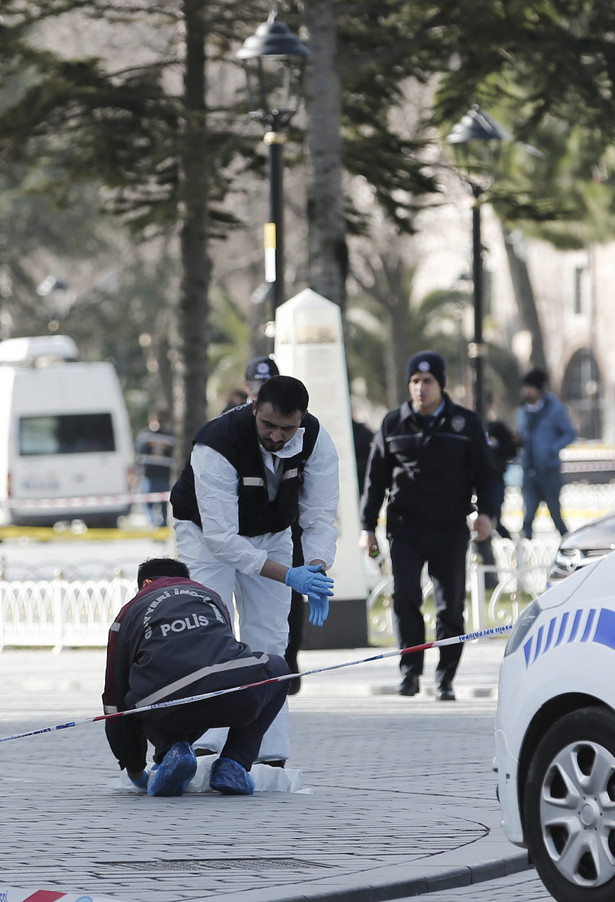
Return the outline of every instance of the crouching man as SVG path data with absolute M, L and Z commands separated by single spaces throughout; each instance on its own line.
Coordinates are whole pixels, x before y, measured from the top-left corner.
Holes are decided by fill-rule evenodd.
M 103 702 L 105 714 L 118 712 L 277 677 L 290 672 L 283 657 L 252 650 L 234 638 L 226 606 L 216 593 L 191 580 L 186 565 L 169 557 L 146 560 L 138 569 L 138 594 L 120 610 L 109 632 Z M 210 727 L 229 727 L 228 738 L 210 773 L 210 788 L 228 794 L 252 794 L 255 785 L 249 772 L 259 752 L 262 737 L 282 707 L 287 693 L 288 681 L 281 681 L 201 701 L 105 720 L 107 740 L 122 769 L 126 769 L 132 782 L 153 796 L 181 796 L 196 772 L 196 757 L 191 744 Z M 151 774 L 146 773 L 147 740 L 154 746 L 154 767 Z

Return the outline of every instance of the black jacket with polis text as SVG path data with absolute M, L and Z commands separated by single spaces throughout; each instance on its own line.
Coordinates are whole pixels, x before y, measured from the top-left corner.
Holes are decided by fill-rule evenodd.
M 105 714 L 201 694 L 266 678 L 267 654 L 256 652 L 234 638 L 227 609 L 216 593 L 191 580 L 174 577 L 156 579 L 145 587 L 119 611 L 109 631 L 103 704 Z M 146 742 L 138 715 L 130 715 L 105 721 L 107 739 L 121 766 L 137 771 L 145 768 Z
M 286 529 L 296 520 L 299 513 L 299 498 L 305 464 L 312 452 L 319 432 L 319 421 L 308 412 L 300 424 L 305 428 L 302 451 L 291 458 L 281 458 L 283 477 L 275 499 L 269 501 L 264 462 L 261 454 L 252 406 L 246 405 L 231 410 L 210 421 L 197 433 L 194 443 L 206 445 L 223 455 L 235 469 L 239 477 L 238 486 L 239 535 L 254 536 L 280 532 Z M 189 520 L 201 527 L 201 521 L 195 492 L 193 467 L 188 461 L 173 488 L 170 497 L 174 518 L 181 520 Z
M 434 529 L 461 524 L 473 510 L 495 517 L 499 509 L 497 489 L 498 479 L 480 420 L 474 412 L 456 404 L 444 393 L 444 407 L 432 425 L 427 425 L 429 419 L 416 415 L 409 400 L 387 413 L 372 445 L 361 508 L 362 528 L 374 532 L 381 507 L 388 491 L 387 516 L 388 527 L 401 523 L 419 528 Z M 475 493 L 476 505 L 472 501 Z

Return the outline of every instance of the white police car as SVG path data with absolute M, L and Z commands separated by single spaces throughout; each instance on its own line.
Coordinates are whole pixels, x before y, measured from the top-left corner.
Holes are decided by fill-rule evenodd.
M 503 814 L 502 827 L 510 841 L 526 848 L 545 886 L 558 902 L 609 902 L 615 901 L 615 554 L 608 555 L 559 582 L 530 605 L 520 617 L 508 642 L 500 672 L 494 768 L 498 775 L 498 793 Z

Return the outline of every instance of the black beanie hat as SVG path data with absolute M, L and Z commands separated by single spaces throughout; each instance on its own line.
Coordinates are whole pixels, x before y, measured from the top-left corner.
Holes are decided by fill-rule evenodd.
M 263 356 L 254 358 L 248 362 L 245 372 L 245 378 L 250 384 L 254 383 L 256 391 L 263 382 L 274 376 L 280 375 L 279 370 L 274 360 L 267 356 Z
M 440 384 L 441 389 L 444 389 L 446 384 L 445 365 L 445 359 L 437 352 L 429 350 L 424 350 L 413 355 L 408 362 L 407 375 L 407 381 L 409 382 L 413 374 L 417 372 L 425 373 L 430 372 Z
M 541 392 L 544 390 L 548 380 L 547 374 L 542 368 L 534 368 L 527 373 L 522 379 L 522 384 L 534 387 Z

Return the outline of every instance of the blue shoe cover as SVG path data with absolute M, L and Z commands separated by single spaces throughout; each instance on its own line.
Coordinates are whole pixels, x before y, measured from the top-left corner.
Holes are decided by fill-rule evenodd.
M 147 789 L 149 777 L 147 770 L 144 770 L 142 776 L 138 779 L 134 779 L 128 774 L 130 780 L 132 784 L 136 787 L 145 791 Z
M 250 795 L 254 793 L 255 785 L 252 777 L 244 767 L 233 759 L 221 757 L 212 765 L 209 782 L 212 789 L 225 794 Z
M 158 767 L 151 775 L 147 789 L 148 794 L 152 796 L 181 796 L 196 773 L 197 765 L 196 757 L 190 745 L 186 742 L 178 742 L 169 749 Z

